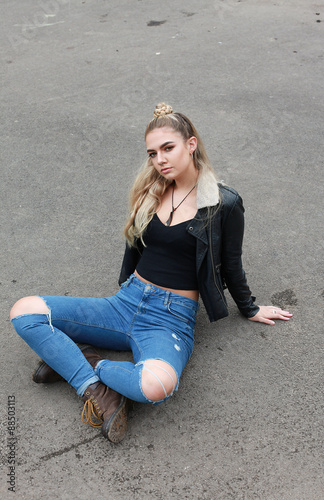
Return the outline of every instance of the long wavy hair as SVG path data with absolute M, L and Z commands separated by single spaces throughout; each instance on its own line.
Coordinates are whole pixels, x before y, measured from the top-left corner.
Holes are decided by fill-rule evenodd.
M 124 234 L 130 246 L 135 246 L 138 239 L 144 244 L 143 237 L 145 230 L 159 207 L 164 193 L 172 181 L 166 179 L 156 171 L 150 158 L 148 156 L 136 178 L 130 193 L 130 211 L 128 219 L 124 229 Z M 181 134 L 184 142 L 193 136 L 197 138 L 197 146 L 193 154 L 193 158 L 194 164 L 199 173 L 198 180 L 207 172 L 215 174 L 209 160 L 202 141 L 197 131 L 190 120 L 186 116 L 181 113 L 173 112 L 171 106 L 161 103 L 155 107 L 154 117 L 147 126 L 145 132 L 145 140 L 149 133 L 158 128 L 168 127 Z

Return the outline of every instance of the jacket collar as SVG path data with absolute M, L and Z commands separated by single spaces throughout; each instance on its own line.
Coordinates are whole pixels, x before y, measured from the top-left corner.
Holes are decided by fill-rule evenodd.
M 202 174 L 198 179 L 197 192 L 197 209 L 204 208 L 210 206 L 216 206 L 219 202 L 219 190 L 218 186 L 217 181 L 213 172 L 208 170 Z

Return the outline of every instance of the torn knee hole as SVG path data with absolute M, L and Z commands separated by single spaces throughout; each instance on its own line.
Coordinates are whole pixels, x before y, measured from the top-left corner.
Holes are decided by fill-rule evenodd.
M 143 392 L 148 399 L 155 401 L 159 401 L 164 399 L 173 394 L 177 384 L 177 377 L 175 371 L 168 363 L 159 361 L 151 360 L 143 364 L 142 378 L 141 383 Z
M 12 308 L 10 312 L 10 319 L 14 319 L 14 318 L 22 315 L 33 314 L 49 314 L 50 311 L 44 300 L 41 297 L 34 296 L 30 297 L 25 297 L 17 301 Z

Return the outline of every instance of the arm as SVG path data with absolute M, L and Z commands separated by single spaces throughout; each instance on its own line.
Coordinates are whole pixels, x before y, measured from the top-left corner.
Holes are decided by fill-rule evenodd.
M 118 282 L 120 286 L 125 280 L 127 280 L 130 275 L 135 271 L 137 264 L 141 256 L 141 251 L 142 247 L 139 243 L 137 247 L 130 247 L 126 242 L 126 246 L 124 255 L 120 274 Z
M 222 249 L 221 251 L 222 273 L 229 291 L 241 312 L 245 316 L 249 318 L 254 316 L 259 311 L 259 307 L 253 303 L 255 299 L 252 295 L 246 279 L 245 273 L 242 264 L 242 247 L 244 231 L 244 209 L 241 197 L 236 192 L 235 198 L 231 197 L 230 200 L 224 200 L 222 223 Z
M 244 209 L 241 197 L 238 194 L 236 199 L 225 218 L 223 225 L 222 238 L 223 236 L 222 252 L 223 274 L 229 290 L 233 298 L 243 315 L 252 321 L 262 322 L 267 324 L 274 325 L 273 319 L 289 320 L 292 315 L 287 311 L 285 311 L 278 307 L 268 306 L 258 306 L 253 304 L 254 298 L 252 298 L 250 290 L 248 286 L 242 264 L 242 248 L 244 229 Z

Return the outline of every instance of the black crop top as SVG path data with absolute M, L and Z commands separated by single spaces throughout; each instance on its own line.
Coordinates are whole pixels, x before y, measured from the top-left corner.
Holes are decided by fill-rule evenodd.
M 190 221 L 186 221 L 172 226 L 165 226 L 156 213 L 147 228 L 144 237 L 145 246 L 136 269 L 140 276 L 158 286 L 181 290 L 198 290 L 198 283 L 196 275 L 196 239 L 185 230 Z

